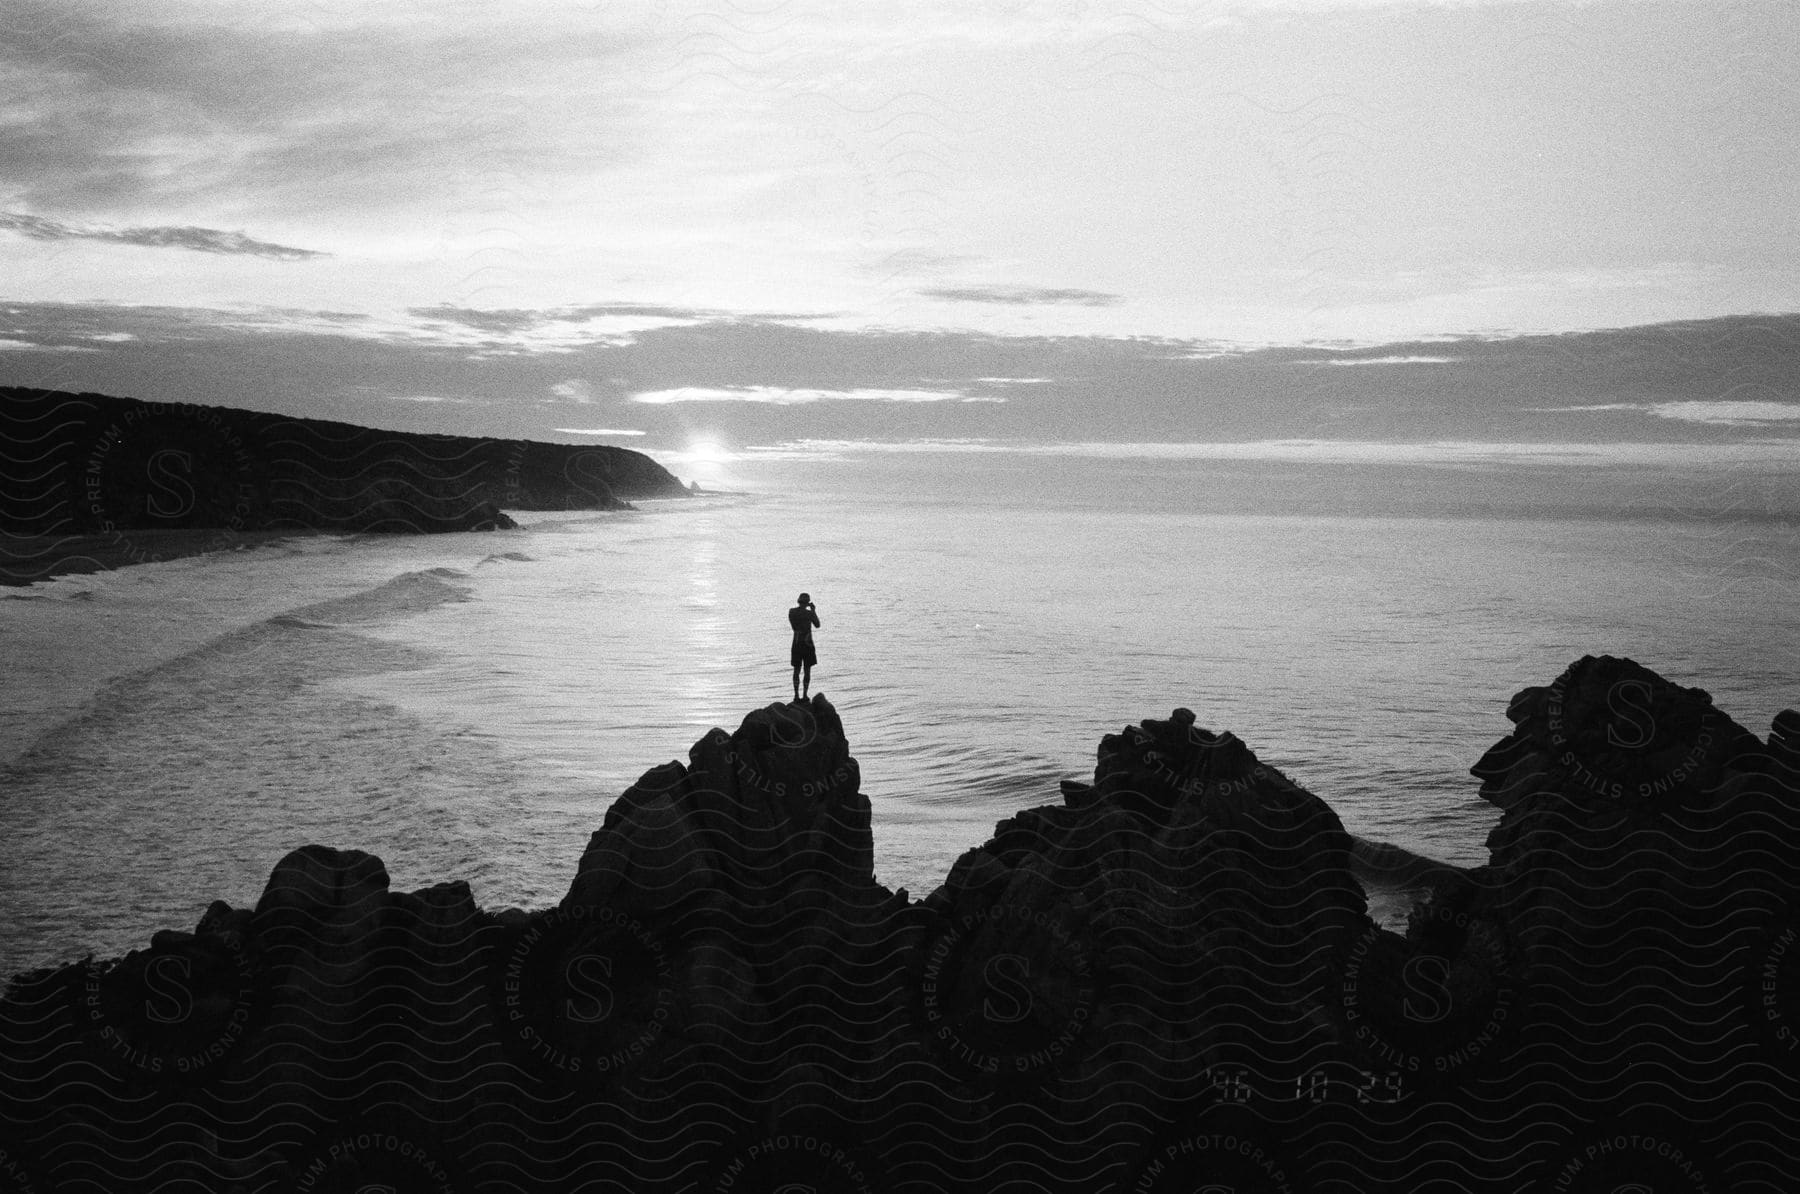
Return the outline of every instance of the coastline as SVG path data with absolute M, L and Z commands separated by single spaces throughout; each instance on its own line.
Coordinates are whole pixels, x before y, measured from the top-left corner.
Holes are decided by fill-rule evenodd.
M 333 533 L 304 528 L 256 531 L 238 531 L 225 528 L 115 530 L 107 533 L 72 535 L 20 535 L 8 533 L 0 541 L 0 586 L 23 587 L 64 576 L 107 572 L 139 564 L 163 562 L 188 557 L 267 546 L 298 537 Z
M 234 534 L 232 544 L 218 544 L 218 532 L 157 532 L 156 559 L 129 556 L 113 562 L 88 552 L 94 566 L 69 568 L 0 587 L 0 633 L 8 637 L 10 684 L 0 689 L 0 774 L 26 757 L 43 735 L 84 711 L 100 693 L 119 680 L 192 652 L 217 639 L 300 606 L 350 596 L 386 582 L 408 567 L 468 567 L 481 557 L 461 535 L 360 535 L 343 532 L 298 529 Z M 406 541 L 400 564 L 392 553 L 357 551 L 358 541 Z M 233 573 L 228 579 L 214 576 L 219 567 Z
M 17 587 L 48 579 L 272 543 L 298 533 L 419 532 L 438 533 L 514 528 L 502 507 L 530 510 L 630 509 L 629 499 L 690 494 L 677 478 L 645 454 L 619 447 L 404 432 L 244 409 L 0 385 L 0 418 L 11 442 L 34 444 L 33 476 L 7 476 L 0 488 L 0 584 Z

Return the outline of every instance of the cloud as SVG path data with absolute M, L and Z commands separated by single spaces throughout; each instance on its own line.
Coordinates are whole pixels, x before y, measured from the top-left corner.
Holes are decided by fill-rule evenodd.
M 561 324 L 586 324 L 604 320 L 639 320 L 637 326 L 659 326 L 705 322 L 775 322 L 819 319 L 819 315 L 761 312 L 738 312 L 721 309 L 650 303 L 608 302 L 544 308 L 474 308 L 445 304 L 408 308 L 408 314 L 422 319 L 442 321 L 498 334 L 522 333 Z
M 511 308 L 483 309 L 444 304 L 409 308 L 408 313 L 420 318 L 455 323 L 479 330 L 502 334 L 524 332 L 556 324 L 583 323 L 606 317 L 629 317 L 648 318 L 667 323 L 685 322 L 728 317 L 730 312 L 681 306 L 619 302 L 532 309 Z
M 1382 356 L 1363 358 L 1338 358 L 1311 363 L 1333 366 L 1400 365 L 1423 364 L 1455 364 L 1463 358 L 1440 356 Z
M 338 253 L 329 281 L 295 269 L 256 297 L 326 303 L 325 293 L 379 293 L 388 301 L 538 305 L 615 292 L 722 305 L 833 303 L 850 319 L 1064 330 L 1306 334 L 1323 327 L 1494 327 L 1484 295 L 1509 278 L 1530 278 L 1533 290 L 1620 290 L 1595 276 L 1594 262 L 1695 257 L 1698 271 L 1751 245 L 1792 246 L 1783 204 L 1730 200 L 1740 187 L 1719 187 L 1720 218 L 1694 222 L 1696 179 L 1733 179 L 1772 192 L 1793 171 L 1739 133 L 1779 100 L 1779 89 L 1746 90 L 1741 122 L 1713 104 L 1705 71 L 1641 73 L 1665 23 L 1621 41 L 1633 60 L 1596 81 L 1522 10 L 1517 25 L 1429 21 L 1342 38 L 1335 22 L 1284 21 L 1215 34 L 1208 22 L 1261 4 L 928 4 L 924 17 L 814 5 L 480 4 L 17 0 L 0 56 L 12 103 L 0 126 L 1 206 L 137 231 L 238 229 Z M 203 270 L 163 291 L 161 279 L 106 277 L 111 254 L 82 241 L 86 254 L 32 253 L 47 281 L 21 293 L 203 302 L 252 291 L 209 287 Z M 1591 85 L 1595 105 L 1570 138 L 1544 138 L 1538 116 Z M 1638 185 L 1670 153 L 1712 154 L 1662 188 Z M 1314 174 L 1315 137 L 1349 138 L 1345 173 Z M 1749 46 L 1767 45 L 1762 7 L 1726 30 Z M 1530 234 L 1561 195 L 1572 226 L 1563 237 Z M 1758 310 L 1693 297 L 1671 311 Z M 1606 170 L 1581 170 L 1597 140 L 1613 147 Z M 1639 318 L 1638 299 L 1609 296 L 1601 310 Z M 1545 323 L 1567 327 L 1563 312 L 1602 301 L 1569 297 Z M 1295 82 L 1284 64 L 1311 56 L 1319 71 Z M 1595 19 L 1594 46 L 1613 50 L 1614 25 Z M 1710 40 L 1692 47 L 1691 62 L 1722 62 Z M 1177 102 L 1145 104 L 1138 90 L 1165 86 Z M 1624 286 L 1683 293 L 1681 277 Z M 1732 234 L 1760 213 L 1765 242 Z M 1664 78 L 1637 103 L 1628 79 Z M 1071 287 L 983 285 L 998 277 Z M 496 314 L 475 332 L 511 334 Z M 1458 138 L 1474 121 L 1497 135 Z M 1405 297 L 1374 295 L 1365 276 Z
M 1426 367 L 1321 369 L 1316 362 L 1342 348 L 1318 344 L 1249 349 L 1211 358 L 1174 354 L 1179 342 L 1134 337 L 997 335 L 964 330 L 844 329 L 739 319 L 660 325 L 623 344 L 593 337 L 584 323 L 552 323 L 503 341 L 518 350 L 472 360 L 468 344 L 501 340 L 463 324 L 387 315 L 363 321 L 307 311 L 0 301 L 0 336 L 18 346 L 3 353 L 16 373 L 55 366 L 54 378 L 32 374 L 34 384 L 159 400 L 241 406 L 415 430 L 534 439 L 557 425 L 577 428 L 632 423 L 653 447 L 704 431 L 742 443 L 776 443 L 796 437 L 908 439 L 1034 436 L 1061 441 L 1262 442 L 1683 441 L 1692 446 L 1761 441 L 1800 429 L 1789 413 L 1800 401 L 1800 315 L 1744 317 L 1557 336 L 1411 341 L 1367 348 L 1364 356 L 1449 356 L 1459 361 Z M 552 353 L 530 349 L 531 338 L 569 332 L 569 347 Z M 583 405 L 555 388 L 586 381 L 599 401 Z M 390 395 L 457 395 L 463 403 L 392 401 Z
M 9 230 L 31 239 L 47 241 L 79 239 L 161 248 L 177 248 L 209 253 L 252 256 L 275 260 L 294 261 L 328 257 L 327 253 L 252 239 L 241 233 L 189 226 L 159 226 L 116 229 L 77 226 L 48 218 L 15 212 L 0 212 L 0 229 Z
M 972 401 L 968 396 L 959 391 L 872 388 L 866 387 L 846 389 L 792 388 L 766 385 L 731 387 L 713 387 L 691 386 L 635 393 L 630 400 L 651 406 L 685 402 L 737 402 L 783 406 L 800 405 L 828 401 L 864 401 L 918 403 Z M 985 398 L 980 401 L 1004 401 L 997 398 Z
M 1528 408 L 1543 413 L 1572 413 L 1614 411 L 1630 411 L 1683 422 L 1722 426 L 1755 426 L 1800 421 L 1800 403 L 1757 400 L 1681 400 L 1656 403 L 1621 402 Z
M 685 307 L 629 303 L 606 303 L 541 309 L 481 309 L 444 305 L 408 308 L 408 316 L 425 322 L 424 326 L 450 342 L 476 346 L 481 357 L 539 353 L 563 353 L 596 343 L 624 347 L 635 343 L 639 334 L 650 330 L 709 322 L 726 322 L 749 317 Z
M 583 379 L 573 378 L 557 383 L 550 387 L 551 393 L 561 399 L 579 404 L 591 404 L 597 400 L 591 385 Z
M 1585 467 L 1613 465 L 1708 469 L 1761 465 L 1800 466 L 1800 437 L 1731 444 L 1460 441 L 1407 442 L 1306 439 L 1215 442 L 1005 441 L 991 439 L 925 439 L 898 441 L 838 439 L 803 439 L 756 449 L 787 458 L 804 458 L 809 454 L 839 459 L 856 454 L 1006 454 L 1026 456 L 1175 461 L 1264 461 L 1305 464 L 1536 465 L 1555 467 Z
M 546 321 L 544 313 L 536 310 L 508 309 L 483 310 L 443 305 L 409 308 L 407 314 L 421 319 L 442 321 L 498 335 L 508 335 L 537 328 Z
M 559 433 L 575 435 L 606 436 L 620 436 L 633 437 L 642 436 L 646 434 L 643 430 L 629 429 L 595 428 L 566 428 L 561 427 L 552 429 Z
M 70 353 L 100 353 L 100 349 L 89 346 L 71 345 L 49 345 L 8 338 L 0 338 L 0 351 L 24 351 Z
M 617 154 L 620 89 L 604 65 L 629 50 L 641 20 L 504 6 L 466 6 L 448 20 L 439 6 L 399 0 L 362 12 L 321 5 L 119 5 L 91 0 L 22 1 L 9 7 L 7 36 L 0 39 L 0 75 L 17 101 L 0 127 L 0 153 L 13 203 L 35 210 L 113 214 L 138 208 L 177 209 L 189 203 L 286 215 L 296 211 L 358 221 L 483 188 L 549 146 L 562 151 L 533 159 L 565 174 L 582 175 Z
M 1800 404 L 1749 400 L 1683 401 L 1659 403 L 1651 408 L 1651 413 L 1661 418 L 1720 425 L 1743 426 L 1800 420 Z
M 1115 306 L 1124 302 L 1123 296 L 1091 290 L 1072 288 L 1038 288 L 992 285 L 928 288 L 915 292 L 924 297 L 948 301 L 1014 305 L 1069 305 L 1089 307 Z
M 1613 403 L 1585 404 L 1549 407 L 1531 407 L 1526 410 L 1536 413 L 1571 413 L 1624 410 L 1647 412 L 1652 408 L 1647 404 L 1637 403 L 1617 402 Z

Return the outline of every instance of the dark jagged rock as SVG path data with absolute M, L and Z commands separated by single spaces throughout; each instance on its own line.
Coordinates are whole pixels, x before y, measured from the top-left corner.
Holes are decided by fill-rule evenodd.
M 714 729 L 691 748 L 688 767 L 675 762 L 653 769 L 611 805 L 601 828 L 592 836 L 565 904 L 602 904 L 615 897 L 635 910 L 659 911 L 705 891 L 722 892 L 745 904 L 779 908 L 805 891 L 873 883 L 873 845 L 868 798 L 859 791 L 860 774 L 835 711 L 821 694 L 806 703 L 774 704 L 750 714 L 733 735 Z
M 1130 1058 L 1150 1091 L 1179 1094 L 1210 1066 L 1251 1063 L 1276 1068 L 1294 1065 L 1328 1033 L 1328 967 L 1333 942 L 1367 924 L 1362 893 L 1348 871 L 1350 839 L 1329 807 L 1259 761 L 1237 738 L 1197 729 L 1191 713 L 1178 709 L 1168 721 L 1148 721 L 1102 741 L 1092 786 L 1065 786 L 1066 805 L 1030 810 L 1000 823 L 990 843 L 960 860 L 947 885 L 924 903 L 950 934 L 964 921 L 990 922 L 960 961 L 964 971 L 976 971 L 997 956 L 1029 956 L 1044 919 L 1060 927 L 1048 940 L 1091 955 L 1074 964 L 1094 988 L 1081 1049 L 1069 1050 L 1051 1070 L 1095 1073 Z M 1017 1064 L 1032 1042 L 1022 1037 L 1002 1058 Z M 1072 990 L 1061 999 L 1075 1017 Z
M 734 732 L 711 731 L 679 762 L 652 768 L 607 810 L 559 907 L 485 913 L 460 882 L 402 894 L 371 855 L 308 845 L 282 859 L 254 911 L 213 903 L 193 933 L 166 931 L 126 958 L 19 976 L 0 1008 L 0 1160 L 37 1188 L 277 1190 L 350 1187 L 737 1190 L 803 1181 L 820 1189 L 1146 1191 L 1228 1184 L 1238 1188 L 1561 1190 L 1644 1182 L 1657 1189 L 1777 1189 L 1800 1124 L 1800 987 L 1794 713 L 1782 713 L 1764 744 L 1709 702 L 1625 660 L 1587 659 L 1511 704 L 1516 731 L 1476 764 L 1483 794 L 1503 809 L 1487 867 L 1427 869 L 1431 893 L 1400 934 L 1373 925 L 1353 873 L 1358 848 L 1328 805 L 1183 709 L 1103 738 L 1091 783 L 1064 782 L 1062 802 L 1009 816 L 921 902 L 874 880 L 869 803 L 837 713 L 824 697 L 752 711 Z
M 69 536 L 142 530 L 220 529 L 241 532 L 289 529 L 406 532 L 506 529 L 515 525 L 501 510 L 626 509 L 630 499 L 687 496 L 688 490 L 672 475 L 643 454 L 612 446 L 580 446 L 400 432 L 236 409 L 173 403 L 148 403 L 103 395 L 0 387 L 0 439 L 30 447 L 29 458 L 0 471 L 0 526 L 12 534 Z
M 1569 1049 L 1593 1102 L 1607 1102 L 1629 1068 L 1657 1066 L 1698 1100 L 1723 1095 L 1730 1076 L 1712 1049 L 1699 1047 L 1688 1028 L 1715 1020 L 1720 1000 L 1732 997 L 1734 959 L 1756 931 L 1791 915 L 1800 824 L 1792 775 L 1779 776 L 1774 751 L 1718 709 L 1705 691 L 1674 685 L 1628 659 L 1584 657 L 1549 686 L 1525 689 L 1507 711 L 1517 728 L 1471 769 L 1482 781 L 1481 795 L 1504 811 L 1489 839 L 1491 862 L 1473 875 L 1464 902 L 1472 912 L 1502 922 L 1541 973 L 1543 1046 Z

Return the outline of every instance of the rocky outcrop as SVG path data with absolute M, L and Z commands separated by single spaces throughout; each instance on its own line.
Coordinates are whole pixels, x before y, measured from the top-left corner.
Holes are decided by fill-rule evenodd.
M 1199 730 L 1190 711 L 1178 709 L 1168 721 L 1151 720 L 1102 740 L 1093 785 L 1065 784 L 1065 805 L 1030 810 L 1000 823 L 991 842 L 958 860 L 945 886 L 924 902 L 930 929 L 958 946 L 944 1015 L 970 1032 L 987 1031 L 985 986 L 967 976 L 991 970 L 991 959 L 1013 956 L 1042 961 L 1020 969 L 1041 973 L 1059 964 L 1070 971 L 1066 990 L 1053 994 L 1069 1023 L 1043 1025 L 1067 1031 L 1070 1046 L 1060 1052 L 1031 1039 L 978 1050 L 998 1076 L 1038 1065 L 1061 1081 L 1085 1080 L 1097 1100 L 1116 1097 L 1115 1084 L 1095 1079 L 1115 1063 L 1146 1085 L 1142 1097 L 1180 1097 L 1208 1066 L 1251 1063 L 1292 1067 L 1329 1043 L 1330 963 L 1333 944 L 1367 925 L 1363 895 L 1349 872 L 1350 839 L 1330 807 L 1263 764 L 1235 737 Z
M 1584 656 L 1549 685 L 1516 694 L 1507 712 L 1516 728 L 1471 768 L 1502 817 L 1489 836 L 1490 863 L 1443 893 L 1444 905 L 1482 925 L 1498 926 L 1529 1004 L 1510 1068 L 1514 1081 L 1554 1083 L 1565 1106 L 1597 1123 L 1642 1109 L 1667 1116 L 1719 1169 L 1779 1164 L 1777 1140 L 1792 1137 L 1797 1109 L 1789 1100 L 1768 1101 L 1757 1091 L 1762 1082 L 1791 1082 L 1799 1072 L 1780 1035 L 1800 1009 L 1793 981 L 1783 976 L 1784 936 L 1793 932 L 1800 881 L 1800 782 L 1781 733 L 1793 714 L 1779 717 L 1767 744 L 1715 706 L 1707 691 L 1676 685 L 1629 659 Z
M 400 1189 L 867 1190 L 1467 1189 L 1777 1189 L 1800 1125 L 1794 1098 L 1800 922 L 1795 921 L 1796 716 L 1784 713 L 1764 743 L 1710 703 L 1626 660 L 1587 659 L 1511 704 L 1516 730 L 1475 765 L 1484 795 L 1502 809 L 1485 868 L 1418 870 L 1430 890 L 1401 934 L 1372 923 L 1355 874 L 1368 861 L 1327 804 L 1182 708 L 1103 738 L 1091 783 L 1064 783 L 1061 801 L 1008 817 L 922 901 L 875 881 L 868 800 L 838 714 L 823 697 L 760 709 L 644 776 L 610 806 L 555 909 L 482 911 L 461 882 L 399 894 L 373 856 L 309 845 L 281 860 L 255 910 L 213 904 L 193 933 L 164 932 L 127 958 L 20 976 L 0 1008 L 0 1165 L 30 1188 L 313 1190 L 382 1185 Z
M 643 454 L 612 446 L 581 446 L 400 432 L 236 409 L 0 387 L 0 431 L 9 447 L 0 474 L 0 527 L 13 534 L 73 535 L 151 530 L 217 529 L 242 532 L 288 529 L 407 532 L 503 529 L 515 525 L 501 510 L 620 509 L 636 498 L 688 496 L 680 481 Z
M 771 705 L 748 715 L 734 735 L 715 728 L 692 747 L 687 767 L 675 762 L 651 770 L 614 802 L 584 853 L 564 906 L 614 903 L 652 915 L 706 895 L 775 913 L 806 902 L 808 894 L 873 884 L 873 842 L 868 798 L 860 792 L 860 773 L 835 710 L 821 696 L 809 702 Z

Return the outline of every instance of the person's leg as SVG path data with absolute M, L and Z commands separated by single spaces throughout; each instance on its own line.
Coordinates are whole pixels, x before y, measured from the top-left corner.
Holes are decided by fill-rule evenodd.
M 794 699 L 797 701 L 800 697 L 800 689 L 802 665 L 795 663 L 793 671 Z
M 801 695 L 805 696 L 809 694 L 810 684 L 810 675 L 812 666 L 809 661 L 803 665 L 803 678 L 802 682 Z

